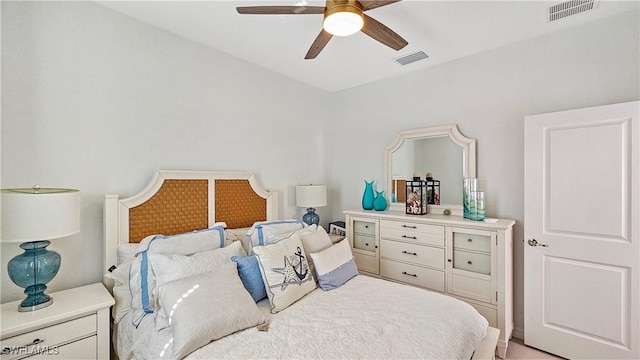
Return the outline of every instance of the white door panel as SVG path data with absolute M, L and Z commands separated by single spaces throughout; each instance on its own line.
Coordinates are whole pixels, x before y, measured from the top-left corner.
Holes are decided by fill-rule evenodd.
M 640 141 L 639 101 L 549 114 L 530 116 L 525 119 L 525 239 L 535 239 L 537 246 L 525 245 L 525 343 L 568 358 L 640 359 L 640 307 L 639 182 Z

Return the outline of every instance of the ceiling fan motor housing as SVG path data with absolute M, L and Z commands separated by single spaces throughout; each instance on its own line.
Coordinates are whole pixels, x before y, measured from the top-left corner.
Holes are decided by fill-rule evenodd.
M 360 31 L 364 23 L 363 12 L 360 3 L 356 0 L 327 0 L 323 23 L 323 28 L 330 33 L 337 36 L 347 36 Z

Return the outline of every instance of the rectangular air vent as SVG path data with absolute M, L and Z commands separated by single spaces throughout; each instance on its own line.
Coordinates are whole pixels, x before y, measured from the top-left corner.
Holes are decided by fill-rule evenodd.
M 552 22 L 574 15 L 587 11 L 595 9 L 597 6 L 598 0 L 572 0 L 570 1 L 566 1 L 555 5 L 548 8 L 548 22 Z
M 423 51 L 419 51 L 419 52 L 414 53 L 394 59 L 396 62 L 404 66 L 414 62 L 428 58 L 428 57 Z

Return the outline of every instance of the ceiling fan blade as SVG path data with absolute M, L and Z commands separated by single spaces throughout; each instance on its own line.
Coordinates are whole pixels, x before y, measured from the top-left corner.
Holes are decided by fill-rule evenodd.
M 363 14 L 364 18 L 364 25 L 361 31 L 372 38 L 396 50 L 400 50 L 408 44 L 408 42 L 392 30 L 386 26 L 376 20 L 365 14 Z
M 378 0 L 380 1 L 372 0 L 361 0 L 359 1 L 362 7 L 362 10 L 365 11 L 391 4 L 401 1 L 402 0 Z
M 260 14 L 264 15 L 273 14 L 324 14 L 325 7 L 317 6 L 249 6 L 245 7 L 237 7 L 237 12 L 241 14 Z
M 333 36 L 327 32 L 323 28 L 312 44 L 305 57 L 305 59 L 315 59 L 320 52 L 321 52 L 328 42 Z

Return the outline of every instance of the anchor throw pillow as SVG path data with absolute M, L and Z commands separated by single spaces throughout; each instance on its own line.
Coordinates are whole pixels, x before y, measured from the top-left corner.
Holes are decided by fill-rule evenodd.
M 265 284 L 265 288 L 271 305 L 271 313 L 276 313 L 286 308 L 316 288 L 316 283 L 308 264 L 302 242 L 297 234 L 293 234 L 292 236 L 277 243 L 264 246 L 254 246 L 253 250 L 258 257 L 261 275 Z

